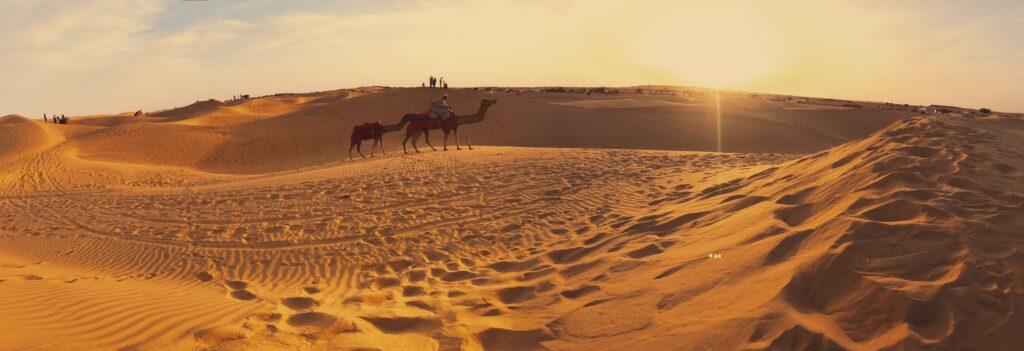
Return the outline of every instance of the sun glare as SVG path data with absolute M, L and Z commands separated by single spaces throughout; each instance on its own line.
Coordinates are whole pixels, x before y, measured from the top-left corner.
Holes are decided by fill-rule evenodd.
M 724 88 L 762 78 L 777 72 L 785 61 L 787 51 L 785 37 L 779 29 L 769 21 L 748 9 L 723 5 L 682 6 L 675 13 L 653 20 L 647 30 L 640 32 L 635 53 L 639 62 L 661 69 L 673 75 L 672 80 L 687 84 L 718 88 Z

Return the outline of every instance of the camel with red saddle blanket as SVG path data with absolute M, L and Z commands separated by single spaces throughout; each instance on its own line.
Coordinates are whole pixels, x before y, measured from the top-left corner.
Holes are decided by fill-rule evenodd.
M 465 116 L 458 116 L 453 112 L 449 118 L 442 123 L 439 119 L 430 119 L 429 113 L 408 114 L 403 116 L 403 120 L 409 118 L 406 135 L 403 141 L 403 151 L 407 154 L 406 144 L 410 137 L 415 151 L 419 152 L 416 142 L 421 132 L 425 138 L 425 141 L 435 152 L 436 150 L 429 141 L 429 131 L 432 129 L 441 129 L 444 134 L 444 145 L 443 149 L 447 151 L 447 141 L 450 133 L 454 134 L 457 150 L 461 150 L 458 139 L 458 129 L 460 125 L 478 123 L 483 120 L 490 106 L 498 102 L 494 99 L 483 99 L 476 114 Z M 471 145 L 468 146 L 472 149 Z
M 378 143 L 381 147 L 382 153 L 386 155 L 382 138 L 385 133 L 400 130 L 407 123 L 411 120 L 414 114 L 406 114 L 398 123 L 391 125 L 383 125 L 381 121 L 375 122 L 370 122 L 360 125 L 354 127 L 350 138 L 351 142 L 349 152 L 349 159 L 352 160 L 352 149 L 354 148 L 363 158 L 367 157 L 361 151 L 361 142 L 364 140 L 373 140 L 370 157 L 374 157 L 374 152 Z

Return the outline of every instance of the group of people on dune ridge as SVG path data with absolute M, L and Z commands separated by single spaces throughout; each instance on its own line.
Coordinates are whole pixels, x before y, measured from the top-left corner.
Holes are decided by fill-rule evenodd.
M 52 119 L 52 123 L 57 124 L 68 124 L 70 118 L 63 114 L 59 115 L 53 114 L 52 118 L 48 118 L 47 114 L 45 113 L 44 112 L 43 118 L 44 122 L 49 123 Z
M 439 87 L 442 88 L 447 89 L 448 85 L 446 81 L 445 81 L 443 77 L 437 78 L 430 76 L 428 79 L 430 89 L 431 88 Z M 427 83 L 421 83 L 421 87 L 427 87 Z

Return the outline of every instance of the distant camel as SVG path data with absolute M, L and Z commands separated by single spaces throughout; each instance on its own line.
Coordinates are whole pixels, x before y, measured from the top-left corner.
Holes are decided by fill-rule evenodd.
M 458 126 L 465 124 L 479 123 L 483 120 L 490 106 L 496 104 L 498 100 L 492 99 L 482 99 L 477 113 L 469 116 L 458 116 L 453 112 L 449 119 L 442 125 L 439 120 L 429 118 L 429 112 L 416 114 L 407 114 L 403 118 L 411 117 L 407 129 L 406 137 L 403 141 L 403 151 L 407 154 L 406 143 L 412 137 L 412 145 L 415 151 L 419 152 L 416 143 L 420 133 L 425 137 L 425 141 L 435 152 L 436 150 L 429 141 L 429 130 L 434 129 L 441 129 L 444 133 L 444 150 L 447 150 L 447 141 L 449 133 L 454 133 L 457 150 L 461 150 L 458 139 Z
M 373 139 L 370 157 L 373 157 L 376 146 L 380 144 L 382 150 L 382 154 L 385 154 L 384 144 L 382 140 L 383 134 L 390 132 L 399 130 L 412 119 L 413 114 L 407 114 L 396 124 L 386 126 L 379 122 L 371 122 L 355 126 L 350 138 L 351 142 L 349 151 L 350 161 L 352 158 L 352 150 L 354 147 L 363 158 L 367 157 L 361 151 L 361 141 Z

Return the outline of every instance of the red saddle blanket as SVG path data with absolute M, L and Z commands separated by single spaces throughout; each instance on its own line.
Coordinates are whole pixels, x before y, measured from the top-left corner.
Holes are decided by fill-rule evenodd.
M 438 119 L 431 119 L 429 116 L 429 112 L 424 112 L 422 113 L 416 113 L 417 117 L 411 120 L 408 124 L 407 129 L 411 130 L 427 128 L 432 129 L 438 129 L 442 128 Z M 445 122 L 444 129 L 447 129 L 454 125 L 458 118 L 458 116 L 453 113 Z

